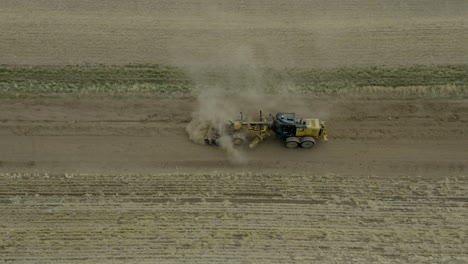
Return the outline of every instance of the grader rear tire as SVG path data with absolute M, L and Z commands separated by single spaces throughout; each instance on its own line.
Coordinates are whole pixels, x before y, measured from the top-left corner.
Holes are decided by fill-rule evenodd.
M 236 138 L 238 137 L 232 139 L 234 140 L 232 141 L 234 145 L 239 146 L 244 144 L 245 142 L 246 141 L 242 138 Z
M 300 142 L 299 138 L 295 137 L 288 137 L 287 139 L 286 137 L 285 143 L 285 147 L 288 148 L 292 149 L 293 148 L 297 148 L 299 146 Z
M 312 137 L 303 137 L 300 144 L 301 147 L 307 149 L 314 147 L 316 143 L 315 139 Z
M 232 137 L 232 141 L 234 145 L 239 146 L 244 144 L 246 139 L 245 140 L 245 135 L 241 133 L 234 133 L 234 135 Z

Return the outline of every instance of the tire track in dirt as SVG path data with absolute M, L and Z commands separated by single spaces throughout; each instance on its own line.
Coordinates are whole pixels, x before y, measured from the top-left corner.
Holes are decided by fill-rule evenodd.
M 162 135 L 166 136 L 172 134 L 179 136 L 185 135 L 185 126 L 191 119 L 191 114 L 197 103 L 192 99 L 159 99 L 113 99 L 96 100 L 90 99 L 75 100 L 71 99 L 55 99 L 4 100 L 1 106 L 0 121 L 0 134 L 6 135 L 11 134 L 29 136 L 112 135 L 153 136 Z M 282 103 L 282 108 L 297 112 L 304 116 L 316 116 L 326 121 L 334 139 L 353 140 L 380 139 L 422 139 L 426 140 L 443 139 L 467 139 L 468 121 L 468 102 L 464 99 L 400 100 L 376 100 L 356 99 L 352 100 L 328 99 L 317 100 L 310 97 L 311 103 L 306 106 L 297 106 L 294 101 Z

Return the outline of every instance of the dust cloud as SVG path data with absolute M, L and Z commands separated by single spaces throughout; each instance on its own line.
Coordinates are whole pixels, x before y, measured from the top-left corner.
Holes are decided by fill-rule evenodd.
M 172 63 L 186 70 L 187 75 L 195 82 L 194 94 L 197 96 L 198 106 L 192 114 L 192 119 L 186 129 L 192 141 L 199 144 L 205 144 L 205 137 L 211 130 L 215 130 L 219 133 L 217 141 L 226 152 L 230 161 L 237 164 L 246 164 L 246 159 L 242 150 L 233 146 L 232 140 L 225 128 L 229 125 L 229 121 L 237 120 L 241 111 L 245 120 L 258 120 L 259 111 L 262 110 L 266 114 L 280 112 L 308 113 L 311 105 L 310 96 L 306 99 L 300 96 L 299 87 L 294 86 L 293 82 L 284 78 L 279 82 L 273 76 L 278 69 L 272 70 L 272 63 L 265 64 L 265 56 L 269 57 L 277 44 L 260 39 L 256 39 L 255 43 L 244 41 L 243 37 L 234 42 L 227 29 L 217 40 L 219 45 L 210 48 L 206 46 L 202 54 L 191 54 L 180 50 L 174 51 Z M 208 5 L 203 10 L 205 16 L 214 18 L 219 25 L 230 25 L 235 20 L 237 26 L 246 29 L 252 26 L 247 21 L 243 22 L 240 18 L 232 18 L 233 14 L 213 5 Z M 285 55 L 285 61 L 289 56 Z
M 311 104 L 310 99 L 303 98 L 293 91 L 298 90 L 288 81 L 272 84 L 269 80 L 269 69 L 262 67 L 255 59 L 253 49 L 244 46 L 225 50 L 221 52 L 214 53 L 212 57 L 203 62 L 187 63 L 185 67 L 189 76 L 195 83 L 194 92 L 197 96 L 197 107 L 192 114 L 192 119 L 186 128 L 188 135 L 193 142 L 200 144 L 205 144 L 206 135 L 215 130 L 219 133 L 217 143 L 225 150 L 230 161 L 235 164 L 245 164 L 247 160 L 242 150 L 233 145 L 231 136 L 227 133 L 226 128 L 230 121 L 238 120 L 241 111 L 245 120 L 258 120 L 260 109 L 267 115 L 282 111 L 286 112 L 307 113 Z
M 187 69 L 189 76 L 195 81 L 196 85 L 195 92 L 198 94 L 197 99 L 198 102 L 196 110 L 192 113 L 192 119 L 187 126 L 186 129 L 190 139 L 194 142 L 200 144 L 205 144 L 205 139 L 208 133 L 216 134 L 208 137 L 216 137 L 217 142 L 224 151 L 225 149 L 228 159 L 234 164 L 246 164 L 247 160 L 242 150 L 234 146 L 231 138 L 226 129 L 229 124 L 229 120 L 237 120 L 241 111 L 246 111 L 245 104 L 247 102 L 257 101 L 264 93 L 261 70 L 257 67 L 248 48 L 240 48 L 232 52 L 214 54 L 212 58 L 202 63 L 192 63 Z M 217 77 L 213 79 L 211 76 L 216 68 Z M 225 65 L 219 65 L 221 61 Z
M 194 142 L 200 144 L 205 144 L 205 139 L 208 133 L 214 133 L 207 137 L 211 138 L 216 137 L 217 143 L 224 151 L 225 149 L 228 159 L 234 164 L 246 164 L 247 160 L 240 149 L 236 148 L 233 144 L 231 137 L 227 134 L 226 127 L 229 123 L 229 120 L 234 120 L 234 114 L 237 109 L 235 105 L 229 101 L 226 94 L 222 94 L 223 90 L 213 87 L 200 93 L 198 97 L 198 106 L 195 112 L 192 113 L 192 119 L 187 126 L 186 129 L 190 139 Z M 218 135 L 214 135 L 215 132 Z

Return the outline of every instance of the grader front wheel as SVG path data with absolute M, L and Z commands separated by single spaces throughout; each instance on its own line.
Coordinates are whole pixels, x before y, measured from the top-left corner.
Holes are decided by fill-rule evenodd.
M 300 142 L 299 138 L 295 137 L 288 137 L 287 139 L 286 137 L 285 146 L 287 148 L 295 148 L 299 146 Z

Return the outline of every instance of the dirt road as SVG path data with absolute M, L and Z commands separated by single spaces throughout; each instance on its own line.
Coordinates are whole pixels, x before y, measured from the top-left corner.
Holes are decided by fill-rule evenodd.
M 126 171 L 133 172 L 183 172 L 224 170 L 237 171 L 285 172 L 304 171 L 326 173 L 367 174 L 411 174 L 467 173 L 468 125 L 466 118 L 468 111 L 468 101 L 463 99 L 455 100 L 440 99 L 428 100 L 344 100 L 330 99 L 312 103 L 297 114 L 304 116 L 317 115 L 329 123 L 330 142 L 320 144 L 313 151 L 284 149 L 280 141 L 275 139 L 262 143 L 256 150 L 244 152 L 249 161 L 246 165 L 235 166 L 230 163 L 223 150 L 195 144 L 189 141 L 185 128 L 197 103 L 193 99 L 81 100 L 32 99 L 21 101 L 4 101 L 1 106 L 0 119 L 1 170 L 9 171 L 109 173 Z M 294 104 L 282 106 L 294 110 Z
M 279 141 L 272 140 L 245 154 L 250 162 L 244 165 L 233 165 L 221 149 L 193 144 L 188 139 L 184 129 L 198 103 L 193 99 L 49 99 L 3 100 L 0 106 L 0 258 L 7 263 L 220 263 L 466 263 L 468 259 L 468 203 L 467 199 L 468 99 L 399 100 L 333 99 L 311 100 L 307 108 L 295 109 L 304 116 L 316 115 L 328 121 L 330 142 L 321 144 L 311 150 L 285 150 Z M 285 109 L 295 111 L 293 105 L 284 104 Z

